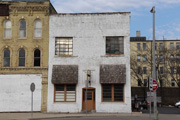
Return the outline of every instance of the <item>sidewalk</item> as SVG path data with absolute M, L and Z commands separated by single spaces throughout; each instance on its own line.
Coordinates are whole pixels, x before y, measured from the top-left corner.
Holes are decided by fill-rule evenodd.
M 60 113 L 32 113 L 34 114 L 30 113 L 0 113 L 0 120 L 28 120 L 32 119 L 30 120 L 41 118 L 58 118 L 73 117 L 84 117 L 89 116 L 93 117 L 91 116 L 95 117 L 98 116 L 96 117 L 107 116 L 141 116 L 142 114 L 138 112 L 135 112 L 127 114 L 125 113 L 115 113 L 117 114 L 111 113 L 86 113 L 88 114 L 84 113 L 66 113 L 68 114 Z

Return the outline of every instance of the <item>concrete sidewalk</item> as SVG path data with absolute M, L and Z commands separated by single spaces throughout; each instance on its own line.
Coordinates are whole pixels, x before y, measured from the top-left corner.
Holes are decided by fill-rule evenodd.
M 111 118 L 115 117 L 120 118 L 124 120 L 150 120 L 150 115 L 148 114 L 143 114 L 139 112 L 135 112 L 128 114 L 122 113 L 118 113 L 114 114 L 110 113 L 88 113 L 86 116 L 86 113 L 66 113 L 68 114 L 60 113 L 27 113 L 0 113 L 0 120 L 40 120 L 38 119 L 43 120 L 45 119 L 50 120 L 69 119 L 72 119 L 80 117 L 83 119 L 84 118 L 99 118 L 99 117 L 103 119 L 104 120 L 103 118 Z M 174 115 L 166 114 L 160 114 L 159 116 L 159 120 L 180 120 L 180 114 L 172 114 Z M 151 116 L 151 120 L 153 120 L 153 113 Z
M 94 117 L 98 116 L 96 117 L 107 116 L 141 116 L 142 114 L 138 112 L 134 112 L 129 114 L 121 113 L 114 114 L 110 113 L 86 113 L 88 114 L 84 113 L 66 113 L 68 114 L 60 113 L 0 113 L 0 120 L 28 120 L 32 119 L 45 118 L 59 118 L 74 117 L 84 117 L 89 116 Z

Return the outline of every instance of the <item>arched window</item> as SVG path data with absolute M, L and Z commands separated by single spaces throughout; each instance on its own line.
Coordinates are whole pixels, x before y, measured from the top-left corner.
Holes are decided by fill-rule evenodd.
M 10 65 L 10 50 L 9 49 L 5 49 L 4 52 L 4 59 L 3 66 L 5 67 L 9 67 Z
M 5 20 L 4 23 L 4 38 L 10 38 L 11 36 L 11 21 L 9 20 Z
M 42 35 L 42 24 L 40 20 L 35 20 L 34 25 L 34 37 L 36 38 L 40 38 Z
M 20 24 L 19 35 L 20 38 L 25 38 L 26 36 L 26 21 L 24 20 L 20 20 Z
M 19 66 L 25 66 L 25 50 L 24 49 L 20 49 L 19 52 Z
M 40 55 L 40 50 L 38 49 L 37 48 L 34 52 L 34 66 L 40 66 L 40 57 L 41 53 Z

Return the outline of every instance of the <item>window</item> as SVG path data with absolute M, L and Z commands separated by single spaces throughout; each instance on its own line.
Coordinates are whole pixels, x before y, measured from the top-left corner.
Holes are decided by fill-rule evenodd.
M 141 67 L 138 67 L 138 71 L 137 69 L 138 74 L 141 74 Z
M 141 86 L 142 84 L 142 83 L 141 79 L 138 79 L 138 86 Z
M 141 50 L 141 48 L 140 43 L 137 43 L 137 50 Z
M 174 67 L 170 67 L 171 73 L 172 74 L 174 74 Z
M 160 62 L 163 62 L 163 55 L 162 54 L 158 57 L 160 57 Z
M 146 74 L 147 74 L 147 68 L 145 67 L 143 67 L 143 73 Z
M 20 49 L 19 52 L 19 66 L 25 66 L 25 50 L 24 49 Z
M 11 21 L 9 20 L 5 20 L 4 23 L 4 38 L 10 38 L 11 36 Z
M 180 67 L 178 65 L 177 70 L 177 74 L 180 74 Z
M 107 37 L 106 40 L 106 54 L 109 55 L 117 55 L 124 54 L 124 41 L 123 37 Z
M 103 91 L 102 96 L 102 101 L 105 102 L 113 102 L 124 101 L 124 85 L 122 84 L 103 84 L 102 87 L 102 93 Z
M 160 74 L 163 74 L 164 72 L 164 68 L 162 67 L 160 67 Z
M 56 38 L 55 45 L 55 55 L 70 56 L 72 56 L 73 52 L 73 42 L 72 38 Z
M 176 57 L 176 61 L 179 62 L 180 62 L 180 54 L 177 54 Z
M 177 84 L 180 88 L 180 79 L 177 80 Z
M 19 35 L 20 38 L 25 38 L 26 36 L 26 21 L 24 20 L 20 20 L 20 24 Z
M 40 38 L 42 35 L 42 24 L 40 20 L 35 20 L 34 25 L 34 37 L 36 38 Z
M 55 85 L 55 93 L 54 98 L 55 96 L 54 101 L 57 102 L 64 102 L 62 101 L 69 102 L 75 102 L 76 100 L 76 85 Z
M 171 86 L 174 87 L 175 85 L 175 80 L 173 78 L 171 81 Z
M 155 43 L 155 50 L 157 50 L 157 43 Z
M 143 43 L 143 50 L 146 50 L 146 43 Z
M 3 66 L 5 67 L 9 67 L 10 65 L 10 50 L 9 49 L 5 49 L 4 52 L 4 59 Z
M 164 82 L 163 79 L 160 79 L 160 86 L 163 87 L 164 86 Z
M 164 48 L 164 44 L 163 43 L 159 43 L 159 50 L 163 50 Z
M 144 79 L 144 87 L 148 86 L 147 85 L 147 79 Z
M 180 49 L 180 43 L 176 43 L 176 49 Z
M 140 62 L 141 60 L 141 56 L 139 55 L 137 55 L 137 62 Z
M 170 60 L 173 61 L 174 59 L 174 55 L 172 53 L 170 56 Z
M 40 56 L 41 54 L 39 49 L 36 49 L 34 52 L 34 66 L 40 66 Z
M 143 55 L 143 62 L 146 62 L 147 60 L 147 59 L 146 55 Z
M 173 50 L 174 48 L 174 43 L 170 43 L 170 50 Z

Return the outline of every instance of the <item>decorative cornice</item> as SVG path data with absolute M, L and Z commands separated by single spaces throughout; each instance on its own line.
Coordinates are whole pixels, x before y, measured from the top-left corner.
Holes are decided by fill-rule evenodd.
M 15 68 L 9 67 L 2 67 L 4 68 L 0 68 L 0 71 L 8 71 L 6 70 L 10 71 L 14 71 L 27 70 L 25 71 L 29 70 L 27 71 L 32 70 L 48 70 L 48 68 L 46 67 L 38 67 L 40 68 L 34 67 L 23 67 L 25 68 L 21 67 L 20 68 L 16 67 Z
M 19 6 L 13 5 L 9 7 L 10 11 L 14 14 L 13 15 L 17 16 L 19 11 L 27 11 L 28 12 L 30 16 L 32 16 L 34 11 L 44 11 L 45 16 L 46 15 L 49 15 L 49 6 L 45 5 L 35 5 L 31 6 L 33 5 L 21 6 L 22 5 Z

